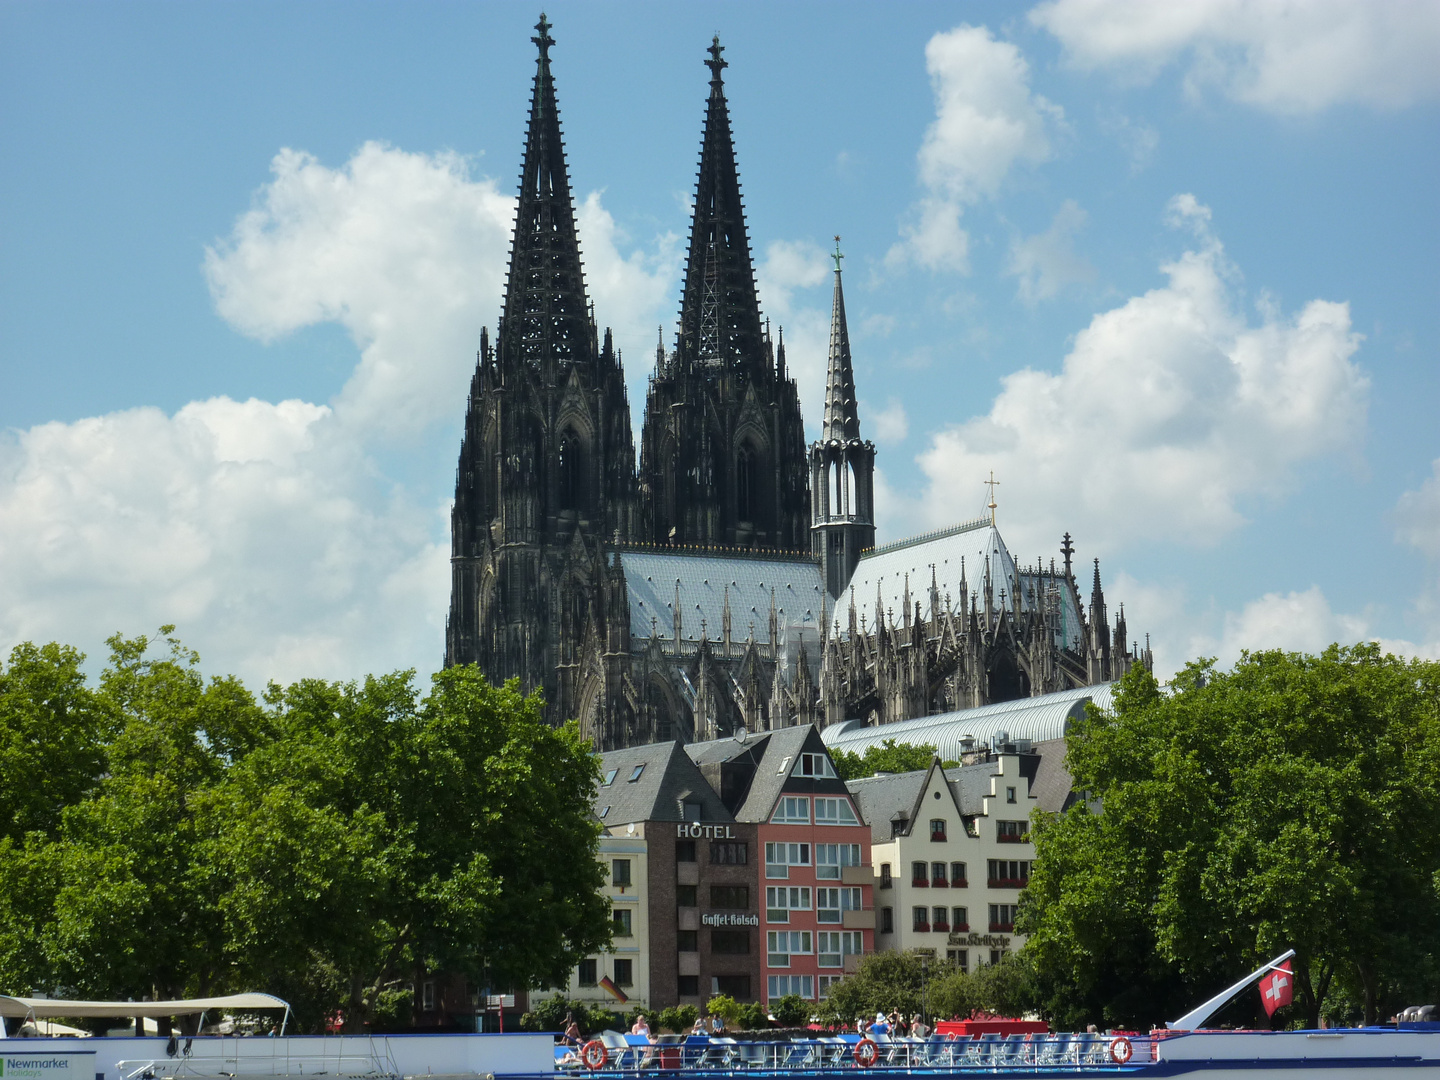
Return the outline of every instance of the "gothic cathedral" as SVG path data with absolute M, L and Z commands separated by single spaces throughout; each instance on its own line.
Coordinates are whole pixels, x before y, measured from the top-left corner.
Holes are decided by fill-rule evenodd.
M 587 295 L 550 59 L 550 25 L 542 15 L 509 273 L 494 342 L 484 330 L 468 400 L 452 516 L 452 592 L 445 663 L 476 663 L 493 683 L 517 677 L 524 690 L 540 689 L 553 723 L 575 717 L 600 750 L 673 738 L 689 741 L 795 723 L 864 719 L 879 723 L 1112 679 L 1143 656 L 1126 644 L 1123 611 L 1111 633 L 1096 571 L 1088 619 L 1072 571 L 1067 535 L 1064 569 L 1016 566 L 991 519 L 875 549 L 872 443 L 862 440 L 837 249 L 822 438 L 807 449 L 797 387 L 786 370 L 784 343 L 761 317 L 717 38 L 709 48 L 710 79 L 679 326 L 672 352 L 659 345 L 646 399 L 638 471 L 620 350 L 598 326 Z M 928 614 L 910 595 L 909 573 L 930 569 Z M 978 577 L 973 595 L 965 575 L 966 552 Z

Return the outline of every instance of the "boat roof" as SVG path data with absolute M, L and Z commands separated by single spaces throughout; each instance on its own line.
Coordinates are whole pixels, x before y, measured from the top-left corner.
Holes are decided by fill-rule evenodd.
M 243 993 L 223 996 L 165 1001 L 108 1001 L 31 998 L 0 995 L 0 1016 L 45 1018 L 52 1017 L 94 1017 L 98 1018 L 137 1017 L 158 1018 L 199 1013 L 214 1010 L 290 1009 L 289 1003 L 275 996 L 262 993 Z

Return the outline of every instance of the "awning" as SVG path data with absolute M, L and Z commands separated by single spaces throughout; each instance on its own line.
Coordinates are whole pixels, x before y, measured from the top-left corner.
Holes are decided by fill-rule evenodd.
M 244 993 L 215 997 L 166 1001 L 83 1001 L 46 998 L 26 998 L 0 995 L 0 1016 L 22 1018 L 29 1016 L 37 1018 L 57 1017 L 74 1018 L 87 1017 L 104 1018 L 139 1017 L 158 1018 L 193 1014 L 215 1010 L 289 1009 L 289 1003 L 275 996 L 262 993 Z

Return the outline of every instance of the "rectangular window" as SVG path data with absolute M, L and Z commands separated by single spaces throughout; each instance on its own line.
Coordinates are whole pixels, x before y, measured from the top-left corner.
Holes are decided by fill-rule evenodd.
M 957 888 L 967 887 L 968 883 L 966 862 L 952 862 L 951 867 L 951 886 Z
M 767 842 L 765 846 L 766 878 L 783 879 L 788 878 L 788 867 L 793 866 L 809 866 L 811 861 L 810 843 L 791 843 Z
M 881 933 L 890 934 L 894 933 L 894 920 L 892 907 L 883 907 L 881 910 Z
M 880 886 L 881 889 L 888 889 L 893 887 L 893 881 L 890 863 L 882 863 L 880 869 L 881 869 Z
M 680 997 L 699 997 L 699 975 L 679 975 L 677 982 L 677 992 Z
M 862 865 L 862 853 L 860 844 L 815 844 L 816 877 L 820 879 L 839 880 L 842 875 L 842 867 Z
M 974 816 L 964 818 L 964 824 L 966 835 L 973 838 L 979 838 L 979 830 L 978 819 Z
M 816 798 L 815 803 L 815 824 L 820 825 L 858 825 L 859 821 L 850 805 L 849 801 L 843 798 Z
M 436 1003 L 435 984 L 433 980 L 427 980 L 423 983 L 422 990 L 422 1007 L 424 1011 L 434 1011 L 436 1007 Z
M 767 967 L 789 967 L 791 955 L 809 955 L 812 951 L 812 933 L 808 931 L 768 931 L 767 936 Z
M 968 972 L 968 951 L 963 949 L 959 950 L 947 950 L 947 961 L 959 967 L 962 972 Z
M 816 952 L 818 966 L 837 968 L 842 966 L 844 956 L 861 954 L 863 947 L 863 935 L 856 931 L 820 931 L 816 938 L 817 945 Z
M 628 781 L 628 782 L 633 783 L 639 780 L 646 765 L 642 763 L 634 767 Z
M 617 859 L 612 861 L 612 885 L 619 887 L 631 886 L 631 859 Z
M 579 961 L 577 973 L 577 980 L 580 986 L 594 986 L 598 983 L 597 968 L 597 959 L 590 958 Z
M 989 964 L 996 965 L 1000 963 L 1006 950 L 991 949 L 990 952 Z
M 912 887 L 928 887 L 928 863 L 921 861 L 912 862 Z
M 811 906 L 811 888 L 805 887 L 770 886 L 766 888 L 766 917 L 768 922 L 779 923 L 788 922 L 790 910 L 809 910 Z
M 629 959 L 616 958 L 614 964 L 616 985 L 622 987 L 633 986 L 633 961 Z
M 748 930 L 724 930 L 716 929 L 711 931 L 711 953 L 718 955 L 748 955 L 750 951 L 750 935 Z
M 922 906 L 915 906 L 912 911 L 912 930 L 916 932 L 929 932 L 930 928 L 928 921 L 929 908 Z
M 948 887 L 948 883 L 946 878 L 947 868 L 947 863 L 937 861 L 932 864 L 931 870 L 932 886 L 938 888 Z
M 819 999 L 823 1000 L 828 997 L 832 987 L 838 983 L 844 976 L 838 975 L 819 975 L 817 978 L 817 987 Z M 833 536 L 838 536 L 838 533 L 834 533 Z
M 968 932 L 969 928 L 968 921 L 968 911 L 966 907 L 957 907 L 952 908 L 952 916 L 951 929 L 955 932 Z
M 712 865 L 748 865 L 748 843 L 744 842 L 724 841 L 716 841 L 710 843 L 710 861 Z
M 744 1001 L 751 997 L 750 975 L 746 974 L 740 975 L 728 975 L 712 976 L 713 993 L 727 995 L 739 1001 Z
M 687 801 L 683 805 L 683 819 L 688 822 L 699 823 L 702 816 L 703 808 L 701 803 Z
M 749 885 L 710 885 L 710 905 L 714 908 L 749 909 Z
M 694 930 L 679 930 L 677 933 L 677 952 L 698 952 L 698 933 Z
M 696 847 L 696 842 L 693 840 L 681 840 L 676 842 L 676 859 L 677 863 L 684 862 L 697 862 Z
M 813 977 L 808 975 L 782 975 L 768 977 L 768 999 L 772 1001 L 793 994 L 808 999 L 813 999 Z
M 842 912 L 849 910 L 861 910 L 861 889 L 857 887 L 844 888 L 817 888 L 816 893 L 817 922 L 837 924 L 842 921 Z
M 603 786 L 608 786 L 612 785 L 617 775 L 618 771 L 617 769 L 611 769 L 605 772 L 603 782 Z
M 1026 860 L 988 860 L 988 883 L 989 888 L 1024 888 L 1028 886 L 1028 879 L 1030 874 L 1031 862 Z
M 1017 802 L 1017 789 L 1013 786 L 1009 786 L 1007 789 L 1007 803 L 1013 804 Z
M 774 814 L 771 823 L 810 824 L 809 798 L 785 796 L 779 800 Z
M 612 932 L 615 937 L 632 937 L 632 911 L 626 908 L 617 908 L 612 911 Z
M 1001 821 L 996 822 L 997 835 L 996 836 L 997 842 L 1019 843 L 1028 840 L 1028 830 L 1027 823 L 1023 821 Z
M 801 754 L 800 759 L 800 775 L 813 777 L 828 778 L 839 778 L 826 754 Z
M 676 885 L 676 897 L 677 907 L 696 907 L 698 903 L 697 893 L 699 888 L 695 885 Z
M 948 932 L 950 928 L 948 919 L 949 911 L 947 907 L 940 906 L 933 909 L 932 916 L 932 931 Z
M 989 932 L 1013 932 L 1017 906 L 1012 904 L 993 904 L 989 906 L 990 918 Z
M 930 820 L 930 840 L 942 842 L 947 839 L 947 831 L 945 819 L 937 819 Z

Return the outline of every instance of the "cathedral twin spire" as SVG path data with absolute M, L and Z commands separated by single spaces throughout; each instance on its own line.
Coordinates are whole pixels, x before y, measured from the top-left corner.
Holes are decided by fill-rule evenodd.
M 584 283 L 573 205 L 549 53 L 555 42 L 549 33 L 551 25 L 542 13 L 533 41 L 539 48 L 529 116 L 509 274 L 498 336 L 502 358 L 521 359 L 537 370 L 553 363 L 559 368 L 594 355 L 595 343 Z

